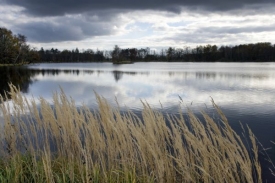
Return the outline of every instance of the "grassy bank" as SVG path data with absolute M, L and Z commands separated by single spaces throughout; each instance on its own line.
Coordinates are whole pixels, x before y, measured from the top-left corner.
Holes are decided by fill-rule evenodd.
M 257 146 L 253 134 L 249 131 L 251 147 L 252 151 L 248 151 L 239 136 L 234 132 L 220 109 L 213 103 L 222 121 L 216 122 L 203 112 L 204 125 L 190 110 L 187 116 L 164 116 L 160 113 L 151 109 L 149 105 L 145 103 L 141 118 L 130 111 L 121 115 L 119 108 L 112 108 L 103 97 L 97 96 L 98 111 L 92 112 L 85 106 L 77 108 L 72 100 L 67 98 L 63 92 L 53 96 L 53 106 L 41 97 L 38 106 L 34 101 L 27 101 L 13 86 L 10 94 L 12 99 L 9 105 L 2 102 L 0 110 L 4 116 L 4 124 L 1 128 L 0 137 L 0 182 L 184 182 L 193 183 L 202 182 L 206 183 L 219 182 L 261 182 L 261 168 L 259 163 Z M 165 118 L 170 122 L 167 126 Z

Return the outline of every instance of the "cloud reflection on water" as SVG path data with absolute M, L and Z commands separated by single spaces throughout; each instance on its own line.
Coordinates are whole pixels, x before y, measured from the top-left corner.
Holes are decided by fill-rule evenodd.
M 35 76 L 36 81 L 30 88 L 29 92 L 35 96 L 42 96 L 50 100 L 52 95 L 52 91 L 58 91 L 60 86 L 63 88 L 67 95 L 73 97 L 78 104 L 84 103 L 89 106 L 95 106 L 95 98 L 93 91 L 103 96 L 113 104 L 116 96 L 119 103 L 130 108 L 139 109 L 142 107 L 140 99 L 145 100 L 154 107 L 160 108 L 159 100 L 168 109 L 180 103 L 179 96 L 183 99 L 184 104 L 190 106 L 191 102 L 193 106 L 200 106 L 211 105 L 210 100 L 210 95 L 219 106 L 227 108 L 236 108 L 245 112 L 251 112 L 252 109 L 258 112 L 264 111 L 263 106 L 274 109 L 274 105 L 275 97 L 274 93 L 275 89 L 275 76 L 271 71 L 267 69 L 259 71 L 255 68 L 245 70 L 232 67 L 228 69 L 220 67 L 212 69 L 207 66 L 204 72 L 202 67 L 195 71 L 195 68 L 191 71 L 184 70 L 180 71 L 176 70 L 175 72 L 166 70 L 161 67 L 156 66 L 152 71 L 146 70 L 142 72 L 138 69 L 136 71 L 117 68 L 97 68 L 89 70 L 80 70 L 52 72 L 49 70 Z

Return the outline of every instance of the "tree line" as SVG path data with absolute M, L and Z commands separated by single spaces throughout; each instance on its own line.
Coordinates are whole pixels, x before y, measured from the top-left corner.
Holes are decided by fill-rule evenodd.
M 92 49 L 82 50 L 81 52 L 77 49 L 58 51 L 60 50 L 54 48 L 46 50 L 42 48 L 38 51 L 40 57 L 43 62 L 94 62 L 111 61 L 114 63 L 119 63 L 127 61 L 130 62 L 136 62 L 140 61 L 151 62 L 155 61 L 182 62 L 212 62 L 214 61 L 227 62 L 231 61 L 236 62 L 262 62 L 275 61 L 275 46 L 268 42 L 262 42 L 264 43 L 248 44 L 244 44 L 233 46 L 223 46 L 219 47 L 215 45 L 198 46 L 194 48 L 187 47 L 183 48 L 176 48 L 170 47 L 167 49 L 163 49 L 159 52 L 150 49 L 149 47 L 145 48 L 127 48 L 125 49 L 121 48 L 117 45 L 115 45 L 114 49 L 110 51 L 99 51 L 101 50 L 93 51 Z
M 193 48 L 186 46 L 182 48 L 169 47 L 168 49 L 163 49 L 159 51 L 152 50 L 148 47 L 144 48 L 121 48 L 117 45 L 114 46 L 113 50 L 98 50 L 86 49 L 80 50 L 77 48 L 70 50 L 66 49 L 61 51 L 55 48 L 47 49 L 42 48 L 39 50 L 32 48 L 26 43 L 26 36 L 20 34 L 15 35 L 9 30 L 5 28 L 0 28 L 0 64 L 34 63 L 39 62 L 102 62 L 106 61 L 116 63 L 145 61 L 166 61 L 170 62 L 174 61 L 181 62 L 211 62 L 216 61 L 225 62 L 229 61 L 242 62 L 248 62 L 275 61 L 275 44 L 271 44 L 270 42 L 266 42 L 251 44 L 244 44 L 232 46 L 222 46 L 210 45 L 210 44 Z
M 83 50 L 80 52 L 78 48 L 70 50 L 64 49 L 66 50 L 61 51 L 55 48 L 48 49 L 44 50 L 42 47 L 38 52 L 41 61 L 46 62 L 97 62 L 108 61 L 110 60 L 108 56 L 109 52 L 105 51 L 99 51 L 101 50 L 94 51 L 91 49 Z

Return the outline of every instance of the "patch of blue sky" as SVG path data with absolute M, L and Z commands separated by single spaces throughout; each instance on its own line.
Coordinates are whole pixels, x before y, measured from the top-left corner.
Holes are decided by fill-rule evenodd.
M 129 32 L 128 33 L 123 35 L 123 39 L 135 38 L 139 38 L 151 36 L 155 35 L 155 34 L 152 29 L 152 24 L 148 23 L 138 22 L 137 22 L 127 25 L 125 29 Z
M 133 26 L 134 25 L 141 28 L 142 29 L 147 29 L 151 27 L 153 25 L 151 23 L 143 22 L 133 22 L 135 23 L 128 24 L 126 28 L 129 27 Z
M 176 22 L 168 23 L 166 24 L 172 27 L 183 27 L 188 25 L 193 22 L 189 21 L 179 21 L 181 22 Z

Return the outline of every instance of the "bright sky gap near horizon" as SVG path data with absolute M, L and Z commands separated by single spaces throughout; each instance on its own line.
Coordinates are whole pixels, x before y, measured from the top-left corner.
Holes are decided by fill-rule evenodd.
M 113 49 L 114 45 L 118 45 L 123 48 L 129 48 L 133 47 L 140 48 L 149 47 L 153 50 L 159 50 L 170 46 L 183 48 L 187 46 L 194 47 L 198 45 L 215 44 L 219 46 L 224 45 L 232 45 L 263 42 L 270 42 L 275 45 L 275 0 L 212 0 L 208 1 L 198 0 L 154 0 L 138 1 L 120 0 L 116 1 L 110 0 L 96 0 L 92 1 L 86 0 L 61 0 L 57 1 L 53 0 L 42 1 L 32 0 L 0 0 L 0 26 L 12 30 L 15 34 L 19 33 L 25 35 L 32 47 L 39 49 L 43 47 L 47 49 L 52 47 L 60 49 L 93 49 L 108 50 Z

